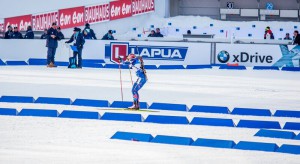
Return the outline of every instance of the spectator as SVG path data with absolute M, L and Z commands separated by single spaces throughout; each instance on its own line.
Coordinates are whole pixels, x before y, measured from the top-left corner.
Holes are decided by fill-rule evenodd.
M 300 45 L 300 38 L 298 30 L 295 30 L 294 33 L 293 41 L 293 45 Z
M 264 39 L 274 39 L 274 36 L 272 31 L 271 30 L 269 26 L 267 26 L 265 30 Z
M 292 40 L 292 39 L 289 34 L 290 33 L 286 33 L 286 35 L 284 39 L 285 40 Z
M 14 27 L 14 31 L 11 37 L 13 39 L 23 39 L 23 38 L 22 34 L 18 31 L 18 27 Z
M 95 39 L 97 39 L 95 34 L 93 30 L 90 28 L 90 24 L 88 22 L 87 24 L 86 22 L 85 27 L 83 31 L 83 34 L 86 30 L 87 34 L 87 37 L 93 39 L 97 40 Z
M 82 68 L 82 52 L 83 46 L 85 43 L 85 41 L 82 33 L 80 31 L 82 30 L 79 28 L 75 27 L 73 31 L 74 31 L 74 33 L 71 37 L 70 40 L 69 40 L 64 43 L 70 43 L 74 42 L 73 46 L 75 46 L 77 50 L 78 51 L 74 51 L 73 49 L 73 57 L 75 60 L 75 61 L 77 68 Z M 71 62 L 72 58 L 70 58 L 70 63 L 73 63 Z M 78 55 L 78 59 L 77 61 L 77 57 Z M 78 64 L 77 62 L 78 60 Z
M 88 34 L 87 30 L 83 30 L 83 33 L 84 39 L 92 39 L 91 35 Z
M 24 39 L 34 39 L 34 34 L 32 30 L 32 28 L 33 27 L 29 26 L 28 25 L 26 33 L 24 37 Z
M 155 38 L 156 37 L 163 37 L 163 36 L 160 32 L 160 28 L 156 28 Z
M 9 31 L 5 32 L 5 36 L 4 39 L 11 39 L 13 34 L 13 30 L 11 26 L 10 25 L 6 28 L 8 28 L 8 30 Z
M 41 36 L 40 39 L 47 39 L 47 31 L 49 30 L 45 29 L 44 28 L 44 32 Z
M 114 40 L 114 38 L 112 34 L 112 30 L 109 30 L 108 33 L 103 36 L 102 40 Z
M 191 35 L 191 31 L 189 30 L 187 30 L 187 35 Z
M 151 30 L 150 35 L 149 33 L 148 37 L 155 37 L 155 31 L 153 30 Z
M 60 40 L 58 36 L 57 27 L 56 22 L 52 23 L 52 27 L 48 29 L 47 34 L 46 47 L 48 47 L 47 56 L 47 67 L 53 68 L 51 67 L 56 67 L 55 62 L 55 57 L 56 49 L 58 46 L 58 40 Z
M 57 28 L 58 34 L 59 39 L 65 39 L 64 35 L 61 31 L 61 28 L 59 27 Z

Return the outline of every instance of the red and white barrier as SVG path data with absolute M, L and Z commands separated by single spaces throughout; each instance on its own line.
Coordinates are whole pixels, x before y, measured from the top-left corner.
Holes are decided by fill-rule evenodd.
M 31 17 L 32 19 L 32 15 L 22 15 L 24 16 L 19 16 L 15 17 L 5 18 L 5 22 L 4 26 L 6 31 L 7 26 L 11 25 L 13 27 L 18 27 L 18 30 L 21 31 L 25 31 L 27 30 L 27 26 L 31 25 L 32 24 Z
M 97 23 L 107 21 L 109 21 L 110 15 L 110 10 L 109 3 L 105 4 L 103 4 L 91 6 L 85 7 L 85 22 L 88 23 Z
M 41 14 L 37 14 L 32 16 L 32 26 L 34 31 L 41 31 L 45 29 L 47 29 L 51 26 L 53 22 L 58 22 L 58 12 L 56 11 L 54 12 L 45 13 Z
M 130 0 L 124 0 L 120 1 L 114 1 L 110 2 L 110 20 L 114 20 L 119 19 L 130 17 L 132 16 L 132 1 Z
M 10 25 L 14 27 L 18 27 L 19 30 L 25 31 L 29 25 L 33 25 L 33 30 L 40 31 L 50 27 L 53 22 L 57 22 L 59 26 L 63 29 L 72 28 L 78 26 L 82 26 L 86 23 L 96 23 L 115 20 L 129 17 L 155 11 L 155 0 L 121 0 L 119 1 L 112 1 L 108 3 L 90 6 L 83 6 L 71 8 L 63 9 L 56 11 L 39 14 L 18 16 L 4 19 L 4 31 L 6 31 L 7 26 Z
M 84 6 L 80 6 L 82 7 L 77 7 L 73 8 L 63 9 L 59 10 L 59 25 L 61 28 L 62 29 L 70 28 L 78 26 L 83 26 L 85 22 L 84 17 Z
M 132 11 L 133 15 L 137 15 L 146 13 L 155 11 L 155 5 L 154 0 L 132 0 Z

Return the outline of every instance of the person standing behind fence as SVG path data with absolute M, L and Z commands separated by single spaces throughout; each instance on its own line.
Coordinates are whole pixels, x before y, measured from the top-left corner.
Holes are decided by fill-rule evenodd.
M 32 30 L 32 28 L 33 27 L 29 26 L 28 25 L 26 33 L 24 37 L 24 39 L 34 39 L 34 34 Z
M 274 35 L 269 26 L 267 26 L 265 30 L 264 39 L 274 39 Z
M 82 31 L 82 35 L 86 30 L 87 35 L 86 33 L 87 36 L 85 37 L 89 38 L 97 40 L 95 39 L 97 39 L 95 34 L 93 30 L 93 29 L 90 28 L 90 24 L 88 23 L 86 23 L 85 26 L 84 30 Z
M 85 43 L 85 41 L 82 33 L 80 33 L 81 29 L 76 27 L 75 27 L 73 31 L 74 31 L 74 33 L 71 37 L 70 40 L 69 40 L 64 43 L 72 43 L 73 41 L 73 46 L 75 46 L 77 50 L 78 51 L 74 51 L 73 49 L 73 57 L 75 58 L 75 62 L 77 66 L 77 68 L 82 68 L 82 54 L 83 46 Z M 78 59 L 77 61 L 77 57 L 78 55 Z M 78 64 L 77 62 L 78 60 Z
M 4 39 L 11 39 L 12 38 L 13 30 L 11 26 L 10 25 L 6 28 L 8 28 L 8 30 L 9 31 L 5 32 L 5 36 Z
M 286 37 L 285 35 L 284 40 L 292 40 L 292 38 L 291 38 L 289 33 L 286 33 Z
M 18 27 L 14 27 L 14 31 L 11 37 L 11 39 L 23 39 L 23 38 L 22 34 L 18 31 Z
M 298 30 L 295 30 L 294 33 L 293 41 L 293 45 L 300 45 L 300 38 Z
M 109 30 L 107 34 L 105 34 L 102 38 L 102 40 L 114 40 L 114 38 L 112 34 L 113 33 L 112 30 Z
M 155 37 L 155 31 L 153 30 L 151 30 L 150 35 L 149 33 L 148 37 Z
M 44 32 L 41 36 L 40 39 L 47 39 L 47 31 L 49 30 L 45 29 L 44 28 Z
M 65 39 L 64 35 L 61 31 L 61 28 L 59 26 L 57 29 L 58 33 L 58 37 L 61 39 Z
M 55 62 L 55 56 L 56 50 L 58 46 L 58 40 L 60 40 L 60 38 L 58 36 L 57 27 L 56 23 L 52 23 L 52 27 L 48 29 L 47 34 L 46 47 L 48 47 L 47 54 L 47 67 L 56 67 Z
M 191 30 L 187 30 L 187 35 L 191 35 Z
M 84 30 L 83 33 L 84 39 L 92 39 L 91 34 L 90 36 L 86 30 Z
M 160 32 L 160 28 L 156 28 L 155 38 L 156 37 L 163 37 L 163 36 Z

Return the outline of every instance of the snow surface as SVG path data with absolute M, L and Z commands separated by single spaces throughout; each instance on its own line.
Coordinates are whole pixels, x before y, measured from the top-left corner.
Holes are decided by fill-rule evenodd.
M 68 119 L 28 117 L 0 116 L 0 163 L 15 163 L 29 164 L 48 163 L 141 163 L 193 163 L 299 163 L 300 156 L 288 154 L 253 151 L 247 151 L 201 147 L 183 146 L 112 140 L 110 138 L 116 131 L 121 131 L 180 136 L 196 138 L 224 139 L 237 141 L 251 141 L 275 143 L 279 145 L 284 144 L 300 145 L 300 141 L 293 140 L 253 137 L 258 129 L 181 125 L 166 125 L 147 123 Z M 150 104 L 154 102 L 181 103 L 190 105 L 203 105 L 226 106 L 230 108 L 237 107 L 270 108 L 274 113 L 274 109 L 300 110 L 300 104 L 299 73 L 295 72 L 273 71 L 255 71 L 250 68 L 246 71 L 220 70 L 215 68 L 210 70 L 148 70 L 149 81 L 140 92 L 141 101 L 146 101 Z M 0 87 L 1 95 L 11 95 L 32 96 L 36 98 L 40 96 L 61 97 L 97 99 L 105 99 L 110 101 L 121 100 L 120 92 L 119 73 L 118 69 L 92 69 L 72 70 L 62 67 L 51 69 L 39 66 L 35 67 L 30 66 L 8 67 L 0 67 Z M 241 119 L 266 120 L 279 121 L 282 127 L 286 121 L 300 122 L 300 118 L 286 118 L 245 116 L 203 113 L 195 113 L 168 111 L 161 111 L 154 113 L 142 112 L 143 118 L 150 114 L 157 114 L 186 116 L 190 120 L 194 117 L 232 118 L 236 124 Z M 23 108 L 48 109 L 56 109 L 60 112 L 64 110 L 77 110 L 98 111 L 101 115 L 105 112 L 130 112 L 122 111 L 105 110 L 100 108 L 58 105 L 9 103 L 0 103 L 0 107 L 8 107 L 15 108 L 19 111 Z M 131 84 L 128 70 L 122 70 L 124 96 L 124 100 L 131 101 L 131 95 L 130 90 Z M 294 131 L 297 135 L 300 131 Z
M 275 143 L 279 146 L 283 144 L 300 145 L 300 141 L 293 140 L 253 137 L 258 129 L 181 125 L 166 125 L 147 123 L 123 122 L 31 117 L 0 116 L 0 163 L 10 164 L 87 163 L 123 163 L 127 164 L 154 163 L 246 163 L 299 163 L 300 159 L 299 155 L 266 152 L 223 149 L 133 142 L 108 139 L 117 131 L 149 133 L 153 135 L 171 135 L 197 138 L 224 139 L 237 141 L 251 141 Z M 148 70 L 149 81 L 140 92 L 141 101 L 154 102 L 177 103 L 187 104 L 188 106 L 197 105 L 227 106 L 231 110 L 235 107 L 262 108 L 271 109 L 272 113 L 275 109 L 292 110 L 300 110 L 300 90 L 299 83 L 300 77 L 298 72 L 272 71 L 255 71 L 250 69 L 246 71 L 220 70 L 215 68 L 210 70 Z M 102 99 L 112 101 L 121 100 L 120 92 L 119 71 L 115 69 L 92 69 L 72 70 L 62 67 L 52 69 L 28 66 L 12 67 L 0 67 L 0 95 L 14 95 L 39 97 L 43 96 L 56 97 L 68 97 L 73 100 L 77 98 L 96 99 Z M 293 33 L 294 26 L 300 27 L 298 22 L 234 22 L 214 20 L 204 17 L 177 17 L 164 19 L 153 13 L 128 19 L 96 24 L 91 25 L 99 38 L 109 29 L 117 30 L 116 37 L 136 37 L 139 33 L 143 37 L 147 36 L 151 26 L 160 27 L 167 37 L 182 38 L 182 33 L 189 29 L 195 34 L 216 34 L 216 38 L 226 38 L 226 30 L 228 33 L 227 38 L 235 33 L 236 38 L 248 38 L 250 32 L 254 38 L 262 39 L 265 26 L 271 26 L 276 38 L 284 37 L 285 32 Z M 279 121 L 282 127 L 286 121 L 300 122 L 300 118 L 260 117 L 202 113 L 196 113 L 165 111 L 160 111 L 156 113 L 140 113 L 145 117 L 149 114 L 159 114 L 185 116 L 190 120 L 194 117 L 231 118 L 236 123 L 241 119 L 264 120 Z M 67 110 L 77 110 L 98 111 L 101 115 L 105 112 L 129 112 L 108 110 L 98 108 L 58 105 L 10 103 L 0 103 L 0 107 L 15 108 L 19 111 L 24 108 L 48 109 Z M 131 82 L 128 70 L 122 70 L 124 95 L 124 100 L 131 101 Z M 40 12 L 39 8 L 34 10 L 25 8 L 14 14 L 28 13 L 25 9 L 34 12 Z M 75 4 L 81 5 L 96 3 L 96 0 L 89 0 L 85 2 L 81 1 Z M 62 30 L 67 37 L 72 33 L 72 29 Z M 69 1 L 62 7 L 71 7 Z M 53 3 L 50 8 L 54 9 L 57 4 Z M 129 30 L 136 26 L 136 31 Z M 300 131 L 294 131 L 297 135 Z M 193 26 L 198 26 L 194 30 Z M 240 26 L 240 30 L 235 29 Z M 179 32 L 175 32 L 178 27 Z M 223 34 L 219 30 L 224 30 Z M 256 25 L 254 29 L 252 25 Z

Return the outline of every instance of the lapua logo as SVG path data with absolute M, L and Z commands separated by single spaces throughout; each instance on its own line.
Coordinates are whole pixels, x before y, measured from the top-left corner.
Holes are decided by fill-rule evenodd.
M 129 45 L 129 43 L 111 43 L 110 45 L 106 45 L 105 52 L 105 54 L 110 55 L 105 57 L 110 57 L 111 61 L 117 63 L 118 63 L 118 57 L 125 58 L 128 54 L 132 53 L 143 57 L 143 59 L 148 60 L 167 60 L 180 61 L 184 61 L 187 53 L 188 47 L 166 46 L 158 46 L 138 45 Z

